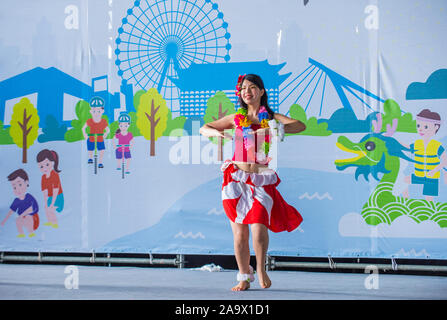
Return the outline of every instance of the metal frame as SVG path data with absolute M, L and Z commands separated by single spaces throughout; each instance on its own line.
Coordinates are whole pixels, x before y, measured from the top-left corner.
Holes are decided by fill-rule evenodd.
M 104 263 L 110 266 L 113 264 L 125 264 L 148 265 L 171 265 L 183 269 L 186 262 L 183 255 L 179 254 L 174 259 L 160 258 L 154 258 L 152 254 L 143 255 L 140 257 L 113 257 L 111 253 L 100 253 L 102 254 L 106 254 L 106 256 L 97 256 L 97 253 L 93 250 L 90 256 L 82 255 L 77 255 L 76 253 L 62 256 L 54 253 L 44 253 L 40 252 L 34 253 L 26 253 L 20 254 L 13 252 L 0 252 L 0 263 L 7 262 L 41 263 L 76 263 L 99 264 Z
M 411 271 L 434 272 L 447 272 L 447 265 L 431 265 L 409 264 L 398 264 L 393 256 L 390 260 L 390 263 L 378 263 L 370 262 L 372 263 L 348 262 L 334 262 L 334 259 L 328 254 L 328 262 L 315 262 L 293 261 L 277 261 L 277 258 L 267 255 L 266 264 L 267 270 L 272 270 L 280 268 L 294 268 L 317 269 L 342 270 L 367 270 L 369 267 L 374 266 L 383 271 Z
M 106 253 L 97 253 L 93 250 L 90 255 L 85 253 L 37 252 L 0 252 L 0 263 L 8 262 L 13 263 L 54 263 L 73 264 L 77 263 L 88 264 L 106 264 L 110 267 L 114 264 L 122 265 L 161 266 L 172 266 L 181 269 L 185 268 L 186 262 L 186 256 L 182 254 L 175 255 L 175 258 L 155 258 L 151 253 L 143 254 L 138 254 L 140 257 L 133 257 L 119 256 L 127 253 L 120 254 Z M 393 257 L 389 259 L 377 259 L 371 258 L 372 262 L 368 262 L 369 258 L 360 258 L 364 261 L 362 263 L 358 257 L 357 262 L 336 262 L 337 259 L 327 255 L 327 261 L 280 261 L 281 257 L 273 257 L 267 254 L 265 268 L 270 271 L 283 268 L 291 268 L 312 270 L 313 269 L 326 269 L 329 271 L 334 271 L 349 272 L 349 270 L 362 270 L 366 272 L 372 265 L 381 271 L 408 272 L 418 272 L 447 273 L 447 262 L 442 265 L 418 264 L 417 262 L 410 264 L 397 263 L 396 259 Z M 380 263 L 375 263 L 374 261 L 380 260 Z M 425 260 L 426 263 L 431 261 Z

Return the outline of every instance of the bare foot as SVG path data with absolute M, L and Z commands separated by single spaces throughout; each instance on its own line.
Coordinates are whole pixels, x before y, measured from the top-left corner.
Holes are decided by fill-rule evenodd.
M 234 286 L 232 289 L 232 291 L 244 291 L 250 288 L 250 283 L 247 281 L 240 281 L 238 285 Z
M 257 272 L 258 274 L 259 283 L 262 288 L 269 288 L 271 285 L 271 281 L 266 272 L 263 268 L 262 270 Z

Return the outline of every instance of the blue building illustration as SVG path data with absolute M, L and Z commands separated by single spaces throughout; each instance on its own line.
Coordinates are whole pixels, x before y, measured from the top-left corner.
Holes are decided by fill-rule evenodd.
M 43 127 L 46 118 L 50 115 L 54 117 L 59 123 L 71 126 L 71 119 L 64 119 L 64 97 L 69 96 L 75 101 L 84 100 L 88 102 L 94 96 L 99 96 L 105 100 L 105 113 L 110 121 L 114 121 L 114 117 L 115 109 L 121 109 L 121 100 L 125 101 L 127 111 L 135 111 L 133 104 L 133 89 L 131 84 L 122 84 L 120 90 L 126 99 L 121 99 L 119 91 L 113 94 L 108 91 L 108 76 L 103 76 L 92 79 L 92 84 L 88 85 L 54 67 L 46 68 L 37 67 L 30 70 L 7 79 L 0 82 L 0 119 L 3 123 L 8 122 L 5 115 L 6 104 L 9 100 L 27 96 L 37 94 L 37 102 L 35 106 L 37 108 L 40 119 L 39 127 Z M 74 109 L 75 104 L 67 107 Z M 101 86 L 96 85 L 101 82 Z
M 200 64 L 193 63 L 186 69 L 179 69 L 177 78 L 169 78 L 180 89 L 180 115 L 188 117 L 203 117 L 207 106 L 207 101 L 218 91 L 223 91 L 236 106 L 238 98 L 235 94 L 235 90 L 238 77 L 243 74 L 258 74 L 263 80 L 269 100 L 269 104 L 274 112 L 278 112 L 279 108 L 279 87 L 291 74 L 291 72 L 280 76 L 279 71 L 283 68 L 286 63 L 275 65 L 270 65 L 266 59 L 262 61 L 244 62 L 235 62 Z

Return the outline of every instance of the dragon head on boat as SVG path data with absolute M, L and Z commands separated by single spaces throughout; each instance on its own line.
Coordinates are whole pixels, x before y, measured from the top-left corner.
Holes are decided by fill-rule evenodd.
M 355 174 L 356 181 L 360 175 L 363 174 L 367 181 L 370 174 L 377 180 L 380 180 L 378 176 L 379 173 L 387 174 L 393 171 L 399 170 L 399 161 L 391 161 L 397 157 L 412 162 L 414 161 L 403 153 L 405 151 L 413 151 L 401 145 L 396 139 L 391 137 L 394 133 L 398 122 L 394 122 L 392 127 L 389 126 L 386 133 L 380 133 L 381 123 L 381 119 L 378 114 L 379 121 L 373 124 L 375 128 L 374 132 L 366 135 L 357 143 L 353 142 L 344 136 L 340 136 L 337 141 L 336 146 L 342 150 L 357 155 L 348 159 L 339 159 L 335 160 L 335 165 L 338 170 L 344 170 L 349 167 L 357 167 Z

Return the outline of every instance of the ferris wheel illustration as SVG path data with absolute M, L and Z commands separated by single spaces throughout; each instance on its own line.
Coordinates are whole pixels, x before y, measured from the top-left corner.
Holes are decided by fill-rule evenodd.
M 228 31 L 228 23 L 224 21 L 224 15 L 219 9 L 217 4 L 209 0 L 142 0 L 133 2 L 133 7 L 128 9 L 121 25 L 118 29 L 118 35 L 115 41 L 116 45 L 116 65 L 123 84 L 131 83 L 140 89 L 156 88 L 166 101 L 172 112 L 179 111 L 179 90 L 170 79 L 177 78 L 180 70 L 188 68 L 192 63 L 215 63 L 228 62 L 230 58 L 229 52 L 231 48 L 230 39 L 231 35 Z

